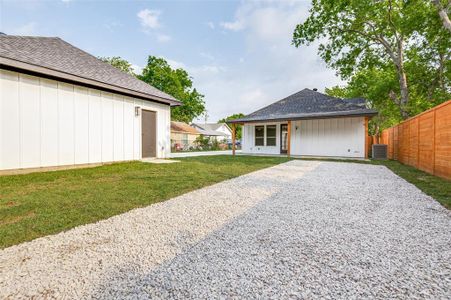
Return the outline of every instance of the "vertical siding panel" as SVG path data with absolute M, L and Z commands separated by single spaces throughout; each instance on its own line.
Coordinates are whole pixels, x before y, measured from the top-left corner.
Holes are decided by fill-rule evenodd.
M 326 156 L 363 157 L 364 157 L 364 148 L 365 140 L 364 123 L 363 118 L 358 118 L 317 119 L 313 120 L 302 120 L 299 133 L 299 137 L 294 141 L 299 144 L 295 146 L 296 152 L 292 152 L 295 155 Z
M 109 162 L 113 161 L 114 157 L 114 111 L 112 94 L 103 92 L 101 92 L 102 102 L 102 162 Z
M 124 160 L 132 160 L 134 156 L 134 151 L 133 153 L 134 145 L 134 117 L 135 119 L 134 112 L 134 106 L 133 99 L 126 97 L 124 104 L 124 117 L 123 115 L 124 121 Z
M 114 161 L 120 161 L 124 160 L 124 100 L 122 96 L 118 95 L 114 95 L 113 106 L 114 112 L 114 125 L 113 123 L 114 131 L 113 129 L 114 135 Z
M 22 162 L 21 167 L 23 168 L 40 167 L 41 162 L 40 147 L 40 137 L 41 133 L 40 126 L 40 83 L 39 78 L 21 74 L 20 77 L 20 98 L 21 108 L 20 112 L 21 124 L 21 144 Z
M 74 142 L 74 134 L 75 130 L 74 125 L 74 86 L 69 84 L 58 82 L 58 90 L 59 118 L 58 122 L 59 134 L 59 165 L 70 165 L 75 163 L 74 159 L 75 155 L 74 150 L 75 143 Z
M 89 163 L 96 163 L 102 161 L 102 102 L 100 92 L 96 90 L 89 89 Z
M 0 105 L 0 121 L 1 125 L 0 140 L 0 169 L 14 169 L 20 167 L 20 155 L 21 151 L 20 146 L 20 120 L 19 77 L 18 73 L 4 70 L 0 70 L 1 74 Z
M 58 86 L 56 81 L 51 80 L 41 79 L 41 166 L 58 166 Z
M 75 164 L 84 164 L 89 163 L 89 100 L 88 89 L 80 87 L 75 87 L 74 93 L 75 97 L 75 138 Z

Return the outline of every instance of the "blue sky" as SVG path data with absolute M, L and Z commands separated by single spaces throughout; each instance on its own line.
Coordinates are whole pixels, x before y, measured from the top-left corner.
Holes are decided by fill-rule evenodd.
M 36 0 L 20 1 L 0 0 L 0 31 L 8 34 L 50 36 L 57 36 L 96 56 L 120 56 L 131 62 L 138 70 L 145 65 L 149 55 L 161 56 L 168 60 L 172 66 L 185 68 L 193 78 L 194 85 L 205 97 L 209 121 L 214 121 L 231 114 L 241 112 L 246 114 L 304 88 L 318 88 L 321 92 L 325 88 L 341 83 L 332 70 L 328 69 L 317 55 L 315 45 L 298 49 L 291 45 L 292 32 L 296 24 L 302 22 L 307 16 L 310 1 L 136 1 Z

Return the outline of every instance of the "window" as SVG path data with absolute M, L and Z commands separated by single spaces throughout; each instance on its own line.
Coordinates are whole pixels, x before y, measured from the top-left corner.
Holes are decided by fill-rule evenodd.
M 255 126 L 255 146 L 264 146 L 264 126 Z
M 188 138 L 188 134 L 182 134 L 182 141 L 181 141 L 183 145 L 184 145 L 188 146 L 189 142 Z
M 267 125 L 266 128 L 266 146 L 276 146 L 276 125 Z

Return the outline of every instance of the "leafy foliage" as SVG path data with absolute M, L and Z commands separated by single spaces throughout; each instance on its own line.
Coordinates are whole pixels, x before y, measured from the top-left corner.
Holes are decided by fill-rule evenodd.
M 126 60 L 121 58 L 121 57 L 116 56 L 114 57 L 99 57 L 99 59 L 117 68 L 118 69 L 131 75 L 135 75 L 131 64 Z
M 237 113 L 230 116 L 224 118 L 218 121 L 218 123 L 226 123 L 229 121 L 241 118 L 245 116 L 243 113 Z M 241 140 L 242 136 L 242 125 L 236 124 L 236 138 L 239 140 Z
M 191 78 L 187 72 L 181 68 L 173 69 L 171 67 L 165 59 L 153 56 L 149 56 L 147 65 L 143 70 L 142 75 L 138 75 L 138 78 L 181 101 L 183 105 L 171 109 L 171 118 L 174 120 L 189 123 L 195 118 L 201 115 L 205 112 L 205 107 L 204 96 L 195 89 Z
M 404 119 L 448 99 L 450 95 L 451 70 L 450 57 L 451 35 L 443 26 L 435 8 L 431 2 L 422 0 L 383 0 L 379 1 L 367 0 L 313 0 L 309 16 L 305 22 L 296 26 L 294 33 L 293 42 L 296 47 L 319 40 L 319 54 L 330 67 L 334 68 L 343 79 L 348 80 L 348 86 L 342 91 L 330 88 L 329 93 L 339 96 L 363 96 L 370 100 L 372 106 L 380 110 L 382 119 L 380 123 L 383 126 L 401 118 Z

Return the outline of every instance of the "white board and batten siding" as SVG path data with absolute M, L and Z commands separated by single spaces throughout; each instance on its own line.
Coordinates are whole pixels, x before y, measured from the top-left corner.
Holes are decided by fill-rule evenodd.
M 291 155 L 314 156 L 337 157 L 346 157 L 365 158 L 365 122 L 364 117 L 345 117 L 343 118 L 315 119 L 310 120 L 292 121 L 291 136 Z M 243 132 L 243 143 L 242 145 L 243 153 L 254 154 L 280 154 L 280 124 L 286 124 L 287 122 L 269 123 L 245 124 Z M 270 124 L 277 124 L 277 133 L 276 146 L 255 146 L 255 141 L 254 134 L 256 125 L 267 125 Z
M 135 106 L 157 112 L 157 157 L 168 157 L 170 150 L 170 110 L 169 106 L 85 87 L 4 70 L 0 70 L 0 170 L 59 166 L 133 160 L 141 160 L 141 114 L 135 117 Z

